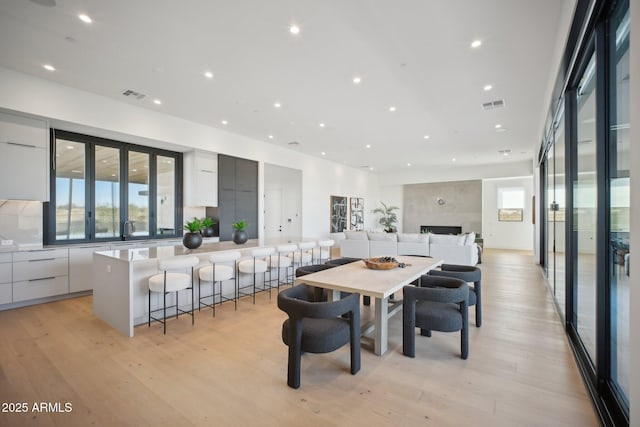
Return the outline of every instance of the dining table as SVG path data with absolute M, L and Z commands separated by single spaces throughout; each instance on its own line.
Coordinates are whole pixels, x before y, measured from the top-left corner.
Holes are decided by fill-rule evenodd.
M 331 301 L 339 300 L 341 292 L 356 293 L 370 297 L 375 300 L 374 311 L 374 322 L 363 325 L 361 329 L 362 335 L 366 337 L 372 332 L 374 343 L 373 348 L 376 355 L 380 356 L 384 355 L 388 348 L 388 319 L 402 309 L 402 300 L 391 297 L 404 287 L 419 279 L 423 275 L 442 264 L 444 260 L 418 256 L 395 256 L 398 266 L 388 269 L 377 269 L 369 268 L 363 260 L 342 265 L 302 276 L 295 280 L 296 284 L 305 284 L 330 290 L 329 297 Z

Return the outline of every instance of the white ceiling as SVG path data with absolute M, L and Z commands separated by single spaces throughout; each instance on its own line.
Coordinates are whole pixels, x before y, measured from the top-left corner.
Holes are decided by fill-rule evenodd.
M 552 83 L 558 68 L 558 53 L 564 45 L 575 0 L 328 0 L 235 0 L 56 0 L 54 8 L 40 5 L 54 0 L 0 0 L 0 65 L 63 84 L 296 150 L 355 166 L 372 166 L 375 172 L 393 172 L 412 168 L 451 163 L 454 157 L 457 165 L 476 165 L 532 159 L 542 134 Z M 504 99 L 506 108 L 483 111 L 481 103 Z M 122 95 L 127 88 L 147 95 L 140 101 Z M 93 20 L 92 25 L 79 21 L 77 14 L 86 12 Z M 295 22 L 302 30 L 296 37 L 289 33 L 289 26 Z M 477 50 L 469 47 L 474 38 L 483 42 Z M 44 71 L 42 64 L 54 65 L 56 72 Z M 203 77 L 205 70 L 215 73 L 213 80 Z M 358 86 L 351 81 L 356 74 L 363 79 Z M 488 83 L 494 87 L 490 92 L 482 89 Z M 512 150 L 507 158 L 498 151 Z M 496 131 L 495 124 L 502 124 L 504 131 Z

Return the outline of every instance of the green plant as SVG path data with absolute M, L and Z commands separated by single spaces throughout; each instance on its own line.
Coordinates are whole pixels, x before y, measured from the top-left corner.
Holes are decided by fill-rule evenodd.
M 215 223 L 211 217 L 205 217 L 200 220 L 202 228 L 207 228 L 212 227 Z
M 232 227 L 237 231 L 242 231 L 246 229 L 247 224 L 245 220 L 242 220 L 232 224 Z
M 187 221 L 183 227 L 186 231 L 187 230 L 192 233 L 196 233 L 200 231 L 202 227 L 202 223 L 201 222 L 198 218 L 194 217 L 192 221 Z
M 397 223 L 397 216 L 394 211 L 399 209 L 399 207 L 393 206 L 388 206 L 384 203 L 380 202 L 383 207 L 381 208 L 377 208 L 372 211 L 374 213 L 380 214 L 383 216 L 379 220 L 379 224 L 383 225 L 386 232 L 391 232 L 395 231 L 394 223 Z

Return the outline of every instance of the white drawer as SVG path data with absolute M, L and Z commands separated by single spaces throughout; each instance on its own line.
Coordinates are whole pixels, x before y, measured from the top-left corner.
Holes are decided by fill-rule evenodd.
M 0 284 L 5 283 L 11 283 L 12 281 L 12 265 L 9 263 L 4 263 L 0 264 Z
M 7 283 L 5 284 L 0 284 L 0 304 L 7 304 L 12 302 L 12 285 L 11 283 Z
M 68 276 L 68 258 L 51 258 L 47 259 L 40 259 L 13 263 L 13 281 L 16 282 L 26 280 L 40 279 L 49 277 Z
M 30 251 L 24 251 L 14 252 L 13 257 L 13 262 L 20 261 L 26 261 L 46 259 L 59 258 L 68 258 L 68 248 L 61 248 L 55 249 L 46 249 Z
M 0 253 L 0 263 L 11 263 L 12 261 L 12 254 L 11 252 L 7 252 L 5 253 Z
M 68 277 L 66 276 L 59 277 L 13 282 L 13 302 L 17 302 L 40 298 L 48 297 L 57 295 L 68 294 Z

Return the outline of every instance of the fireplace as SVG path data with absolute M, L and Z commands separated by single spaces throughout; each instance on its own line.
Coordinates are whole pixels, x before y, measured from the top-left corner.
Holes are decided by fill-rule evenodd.
M 438 226 L 420 225 L 420 233 L 425 233 L 429 232 L 435 234 L 451 234 L 455 235 L 462 234 L 462 226 Z

